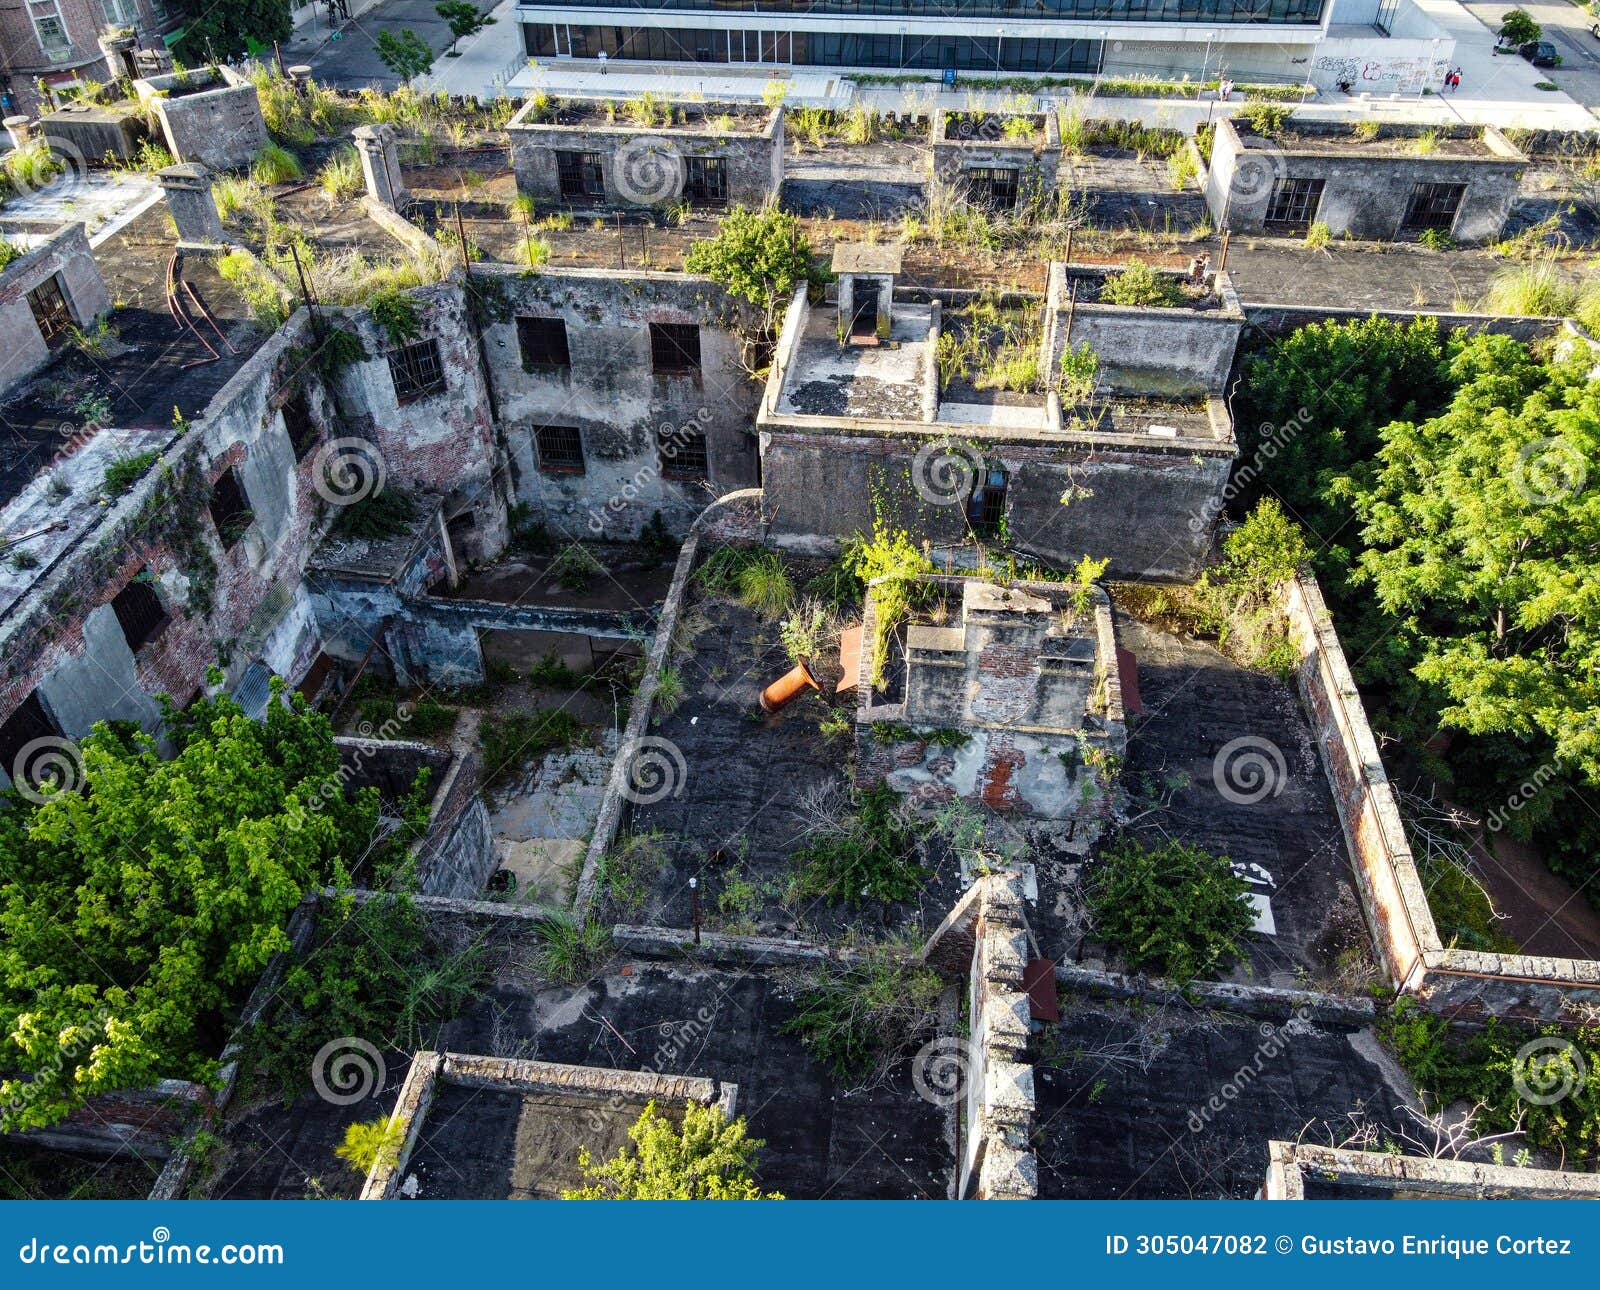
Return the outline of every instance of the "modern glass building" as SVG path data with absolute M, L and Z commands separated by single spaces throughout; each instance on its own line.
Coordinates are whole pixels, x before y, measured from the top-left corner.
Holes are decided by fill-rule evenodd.
M 941 0 L 595 0 L 579 5 L 566 0 L 519 0 L 517 14 L 527 55 L 538 60 L 591 59 L 826 67 L 1006 75 L 1166 74 L 1306 77 L 1309 52 L 1323 33 L 1330 0 Z

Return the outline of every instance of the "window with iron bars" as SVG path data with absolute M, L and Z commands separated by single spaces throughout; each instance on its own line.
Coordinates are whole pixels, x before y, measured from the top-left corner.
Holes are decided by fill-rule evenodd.
M 688 157 L 686 167 L 685 190 L 688 199 L 694 206 L 723 207 L 727 205 L 727 181 L 725 160 L 720 157 Z
M 441 392 L 446 388 L 437 341 L 430 338 L 410 343 L 387 355 L 397 400 L 401 406 Z
M 1275 183 L 1264 222 L 1271 227 L 1288 230 L 1306 230 L 1315 217 L 1324 190 L 1324 181 L 1319 179 L 1283 178 Z
M 1458 183 L 1418 183 L 1413 189 L 1401 227 L 1407 231 L 1420 231 L 1435 230 L 1447 232 L 1453 227 L 1465 190 L 1465 185 Z
M 552 474 L 583 474 L 585 466 L 581 437 L 577 428 L 568 426 L 541 426 L 535 428 L 534 435 L 538 451 L 538 463 L 541 471 Z
M 686 482 L 700 482 L 709 479 L 707 442 L 704 433 L 689 426 L 660 431 L 658 442 L 658 457 L 663 478 Z
M 560 196 L 569 199 L 604 198 L 603 157 L 599 152 L 557 151 L 556 156 Z
M 516 321 L 519 346 L 524 368 L 570 368 L 570 357 L 566 327 L 563 319 L 553 318 L 519 317 Z
M 995 167 L 975 167 L 965 171 L 965 179 L 969 200 L 998 212 L 1015 209 L 1019 192 L 1019 171 L 1013 168 Z
M 699 327 L 693 324 L 649 324 L 653 373 L 677 375 L 699 373 L 701 366 Z

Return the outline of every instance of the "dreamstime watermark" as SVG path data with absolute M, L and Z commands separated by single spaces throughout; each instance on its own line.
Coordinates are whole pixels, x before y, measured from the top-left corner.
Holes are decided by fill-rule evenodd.
M 349 506 L 381 494 L 387 477 L 387 464 L 381 451 L 369 440 L 359 437 L 341 437 L 327 442 L 318 451 L 313 461 L 312 472 L 313 488 L 323 500 L 334 506 Z
M 0 1108 L 0 1124 L 9 1125 L 16 1123 L 29 1106 L 61 1086 L 61 1077 L 68 1066 L 102 1040 L 114 1015 L 111 1005 L 103 1004 L 84 1021 L 74 1024 L 70 1036 L 58 1048 L 51 1058 L 35 1068 L 27 1080 L 4 1081 L 0 1087 L 11 1086 L 14 1090 Z
M 1307 428 L 1311 413 L 1303 405 L 1286 421 L 1278 423 L 1263 422 L 1258 429 L 1258 443 L 1248 462 L 1236 467 L 1220 494 L 1207 499 L 1199 512 L 1186 521 L 1192 533 L 1208 532 L 1226 507 L 1257 480 L 1270 462 Z
M 919 1097 L 933 1105 L 947 1108 L 963 1100 L 980 1064 L 972 1041 L 953 1036 L 939 1036 L 924 1044 L 914 1056 L 911 1070 L 913 1087 Z
M 926 443 L 915 453 L 911 466 L 911 480 L 916 493 L 923 500 L 935 506 L 964 505 L 971 496 L 977 481 L 987 468 L 982 457 L 972 446 L 944 440 Z
M 642 1073 L 650 1075 L 674 1074 L 687 1064 L 686 1055 L 702 1046 L 720 1010 L 719 1004 L 713 1003 L 699 1007 L 693 1017 L 683 1021 L 662 1021 L 658 1026 L 660 1041 L 651 1056 L 640 1068 Z M 587 1113 L 591 1131 L 599 1132 L 606 1127 L 606 1112 L 615 1115 L 627 1109 L 631 1100 L 631 1096 L 618 1090 L 607 1097 L 604 1113 L 599 1107 Z
M 1249 146 L 1241 149 L 1235 159 L 1233 176 L 1227 199 L 1226 216 L 1230 220 L 1263 207 L 1270 201 L 1278 181 L 1286 176 L 1287 168 L 1282 150 L 1273 140 L 1253 135 L 1249 139 Z
M 162 1266 L 206 1265 L 284 1265 L 285 1247 L 276 1243 L 225 1243 L 219 1246 L 173 1242 L 170 1231 L 164 1224 L 152 1228 L 149 1239 L 126 1244 L 69 1242 L 35 1236 L 19 1248 L 18 1259 L 23 1265 L 107 1266 L 157 1265 Z
M 337 1106 L 352 1105 L 380 1092 L 386 1084 L 387 1070 L 383 1056 L 373 1044 L 359 1037 L 343 1036 L 329 1041 L 318 1050 L 311 1065 L 311 1076 L 314 1089 L 324 1101 Z
M 1504 829 L 1510 822 L 1560 772 L 1554 763 L 1546 762 L 1536 768 L 1533 774 L 1514 789 L 1504 805 L 1491 810 L 1485 818 L 1485 827 L 1491 832 L 1498 832 Z
M 57 794 L 78 790 L 84 782 L 86 774 L 82 751 L 77 743 L 62 736 L 42 736 L 27 743 L 19 750 L 9 770 L 14 790 L 23 798 L 36 804 L 43 804 Z
M 1284 1023 L 1261 1022 L 1259 1029 L 1262 1040 L 1251 1058 L 1189 1115 L 1186 1125 L 1191 1133 L 1200 1133 L 1220 1114 L 1250 1088 L 1270 1063 L 1283 1055 L 1291 1038 L 1307 1031 L 1312 1024 L 1308 1008 L 1300 1007 Z
M 311 815 L 322 811 L 330 801 L 343 799 L 350 784 L 361 772 L 369 756 L 377 751 L 377 744 L 398 739 L 415 712 L 410 702 L 400 702 L 394 715 L 375 727 L 369 722 L 362 720 L 355 729 L 361 742 L 341 756 L 340 764 L 334 772 L 320 780 L 305 801 L 290 804 L 288 827 L 296 831 L 303 828 Z
M 1288 781 L 1288 767 L 1282 751 L 1271 740 L 1251 735 L 1232 739 L 1220 749 L 1213 760 L 1212 775 L 1214 786 L 1224 799 L 1236 805 L 1252 805 L 1281 794 Z
M 613 159 L 613 177 L 617 191 L 627 201 L 642 205 L 654 205 L 674 199 L 683 191 L 686 163 L 675 145 L 662 139 L 639 138 L 631 140 L 617 151 Z
M 1587 1066 L 1581 1053 L 1571 1041 L 1557 1036 L 1546 1036 L 1529 1041 L 1518 1050 L 1513 1061 L 1513 1085 L 1519 1098 L 1533 1105 L 1548 1106 L 1581 1093 L 1586 1086 L 1588 1078 Z
M 635 805 L 649 806 L 671 797 L 681 796 L 687 781 L 687 763 L 682 751 L 671 741 L 658 736 L 646 736 L 630 741 L 619 750 L 619 759 L 624 769 L 624 780 L 621 790 L 622 797 Z
M 1577 446 L 1559 436 L 1550 436 L 1525 445 L 1519 452 L 1512 470 L 1512 485 L 1516 492 L 1531 505 L 1554 505 L 1575 496 L 1583 491 L 1587 482 L 1587 464 L 1582 453 Z
M 608 519 L 622 516 L 633 505 L 649 486 L 663 478 L 674 466 L 687 461 L 698 453 L 703 456 L 707 428 L 712 415 L 708 408 L 700 407 L 688 420 L 676 425 L 664 421 L 657 429 L 657 452 L 654 459 L 637 470 L 599 507 L 589 506 L 587 526 L 596 537 L 606 534 Z

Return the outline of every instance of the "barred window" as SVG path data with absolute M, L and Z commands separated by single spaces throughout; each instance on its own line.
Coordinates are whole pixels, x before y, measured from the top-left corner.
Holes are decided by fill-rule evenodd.
M 1264 222 L 1271 227 L 1287 231 L 1306 230 L 1317 213 L 1324 188 L 1324 181 L 1320 179 L 1286 178 L 1276 181 Z
M 528 368 L 553 367 L 570 367 L 570 357 L 566 327 L 563 319 L 553 318 L 519 317 L 516 321 L 519 346 L 524 366 Z
M 569 199 L 604 198 L 603 157 L 599 152 L 556 151 L 559 188 L 562 197 Z
M 568 426 L 541 426 L 535 428 L 534 435 L 538 450 L 539 469 L 545 473 L 562 474 L 583 474 L 585 469 L 581 437 L 577 428 Z
M 438 346 L 434 339 L 426 339 L 408 344 L 388 354 L 388 361 L 398 403 L 404 405 L 441 392 L 446 388 Z
M 701 369 L 699 326 L 691 324 L 649 324 L 652 370 L 656 374 L 698 374 Z
M 706 436 L 691 423 L 680 428 L 661 430 L 658 439 L 658 456 L 663 478 L 688 482 L 701 482 L 709 478 Z
M 1447 232 L 1453 227 L 1466 185 L 1459 183 L 1418 183 L 1414 188 L 1402 224 L 1402 229 L 1409 231 L 1437 230 Z
M 996 167 L 975 167 L 967 170 L 965 176 L 969 201 L 997 211 L 1012 211 L 1017 203 L 1020 187 L 1019 172 L 1016 168 Z
M 727 179 L 724 159 L 720 157 L 688 157 L 687 161 L 685 190 L 689 201 L 696 206 L 713 207 L 724 207 L 727 203 Z

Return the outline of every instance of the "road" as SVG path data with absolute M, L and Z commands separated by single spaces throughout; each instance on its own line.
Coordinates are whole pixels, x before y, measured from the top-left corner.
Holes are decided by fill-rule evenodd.
M 379 59 L 375 45 L 379 31 L 390 30 L 397 34 L 408 27 L 436 53 L 436 74 L 448 63 L 444 55 L 452 43 L 448 26 L 435 11 L 436 0 L 385 0 L 342 26 L 331 40 L 324 25 L 314 32 L 304 28 L 283 48 L 286 63 L 307 63 L 318 83 L 344 89 L 357 89 L 376 84 L 389 90 L 400 83 Z
M 1590 107 L 1600 106 L 1600 40 L 1590 34 L 1589 28 L 1596 20 L 1581 8 L 1564 0 L 1544 0 L 1518 5 L 1544 29 L 1544 38 L 1553 44 L 1562 58 L 1562 65 L 1555 69 L 1541 69 L 1541 73 L 1574 99 Z M 1464 6 L 1493 32 L 1497 30 L 1504 14 L 1511 6 L 1504 0 L 1472 0 Z

